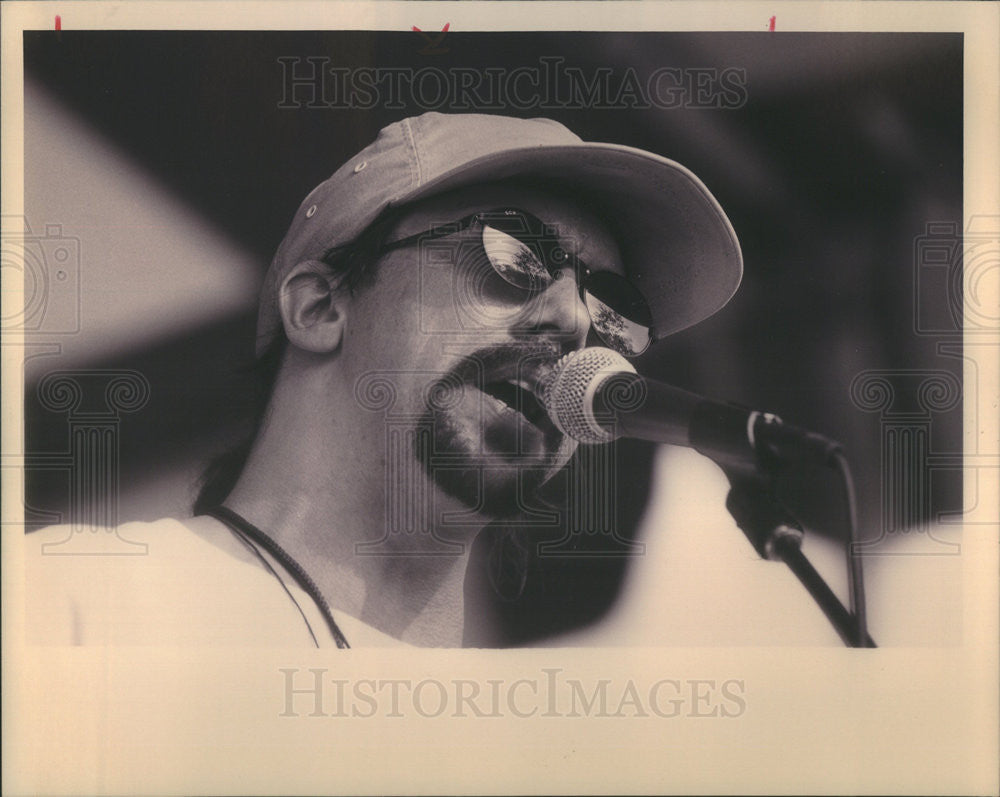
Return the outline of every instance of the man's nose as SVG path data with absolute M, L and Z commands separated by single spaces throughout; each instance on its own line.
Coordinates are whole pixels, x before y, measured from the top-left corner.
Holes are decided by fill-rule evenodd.
M 581 297 L 580 291 L 572 270 L 564 269 L 555 273 L 552 283 L 532 298 L 529 309 L 530 317 L 535 332 L 547 334 L 560 341 L 565 349 L 574 350 L 585 346 L 590 326 L 590 319 L 587 307 Z

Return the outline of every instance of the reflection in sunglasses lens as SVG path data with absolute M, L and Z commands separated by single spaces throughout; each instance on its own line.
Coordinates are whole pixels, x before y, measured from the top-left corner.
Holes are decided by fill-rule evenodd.
M 602 340 L 610 347 L 627 356 L 635 356 L 645 351 L 650 341 L 649 328 L 631 321 L 611 307 L 595 297 L 588 291 L 585 296 L 593 327 Z
M 513 285 L 527 290 L 538 291 L 543 289 L 552 282 L 552 277 L 542 262 L 529 246 L 512 236 L 486 224 L 482 231 L 483 247 L 492 266 L 503 279 Z
M 594 272 L 586 279 L 585 288 L 586 300 L 595 330 L 606 343 L 626 355 L 634 356 L 643 353 L 651 342 L 652 315 L 643 295 L 627 279 L 613 272 Z

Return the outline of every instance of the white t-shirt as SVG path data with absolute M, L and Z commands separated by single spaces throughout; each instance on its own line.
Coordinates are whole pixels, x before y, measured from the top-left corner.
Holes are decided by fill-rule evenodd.
M 149 523 L 128 523 L 116 528 L 85 529 L 74 532 L 70 526 L 53 526 L 25 536 L 26 641 L 30 644 L 57 645 L 166 645 L 297 646 L 336 647 L 335 639 L 315 601 L 272 555 L 213 519 L 204 517 L 186 520 L 164 519 Z M 401 642 L 344 613 L 334 611 L 335 621 L 351 647 L 406 646 Z

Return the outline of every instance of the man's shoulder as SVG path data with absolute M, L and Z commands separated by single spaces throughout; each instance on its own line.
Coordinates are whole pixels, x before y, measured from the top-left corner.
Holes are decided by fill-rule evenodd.
M 114 528 L 53 526 L 25 536 L 26 640 L 36 644 L 190 645 L 296 644 L 308 640 L 308 634 L 293 604 L 273 576 L 248 549 L 225 528 L 210 518 L 178 519 L 166 518 L 155 521 L 127 523 Z
M 64 524 L 50 526 L 28 533 L 25 538 L 27 551 L 33 555 L 60 557 L 54 561 L 66 562 L 68 557 L 100 557 L 102 561 L 109 561 L 106 557 L 133 556 L 146 556 L 152 547 L 163 549 L 197 545 L 200 537 L 189 525 L 190 521 L 171 518 L 162 518 L 152 521 L 135 521 L 112 527 L 96 525 Z

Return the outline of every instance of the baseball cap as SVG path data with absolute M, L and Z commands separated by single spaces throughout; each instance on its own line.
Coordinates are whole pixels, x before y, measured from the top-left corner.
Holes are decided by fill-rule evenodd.
M 477 183 L 525 176 L 579 189 L 596 198 L 604 220 L 616 235 L 627 276 L 646 297 L 652 312 L 654 340 L 686 328 L 719 311 L 735 293 L 742 277 L 742 257 L 737 237 L 725 213 L 701 180 L 685 167 L 660 155 L 624 145 L 584 141 L 557 121 L 541 118 L 525 119 L 483 114 L 446 114 L 431 112 L 389 124 L 370 144 L 309 193 L 302 202 L 264 277 L 258 316 L 257 354 L 264 353 L 281 326 L 277 295 L 284 278 L 297 263 L 322 257 L 329 249 L 351 243 L 388 208 L 399 207 L 434 194 Z

